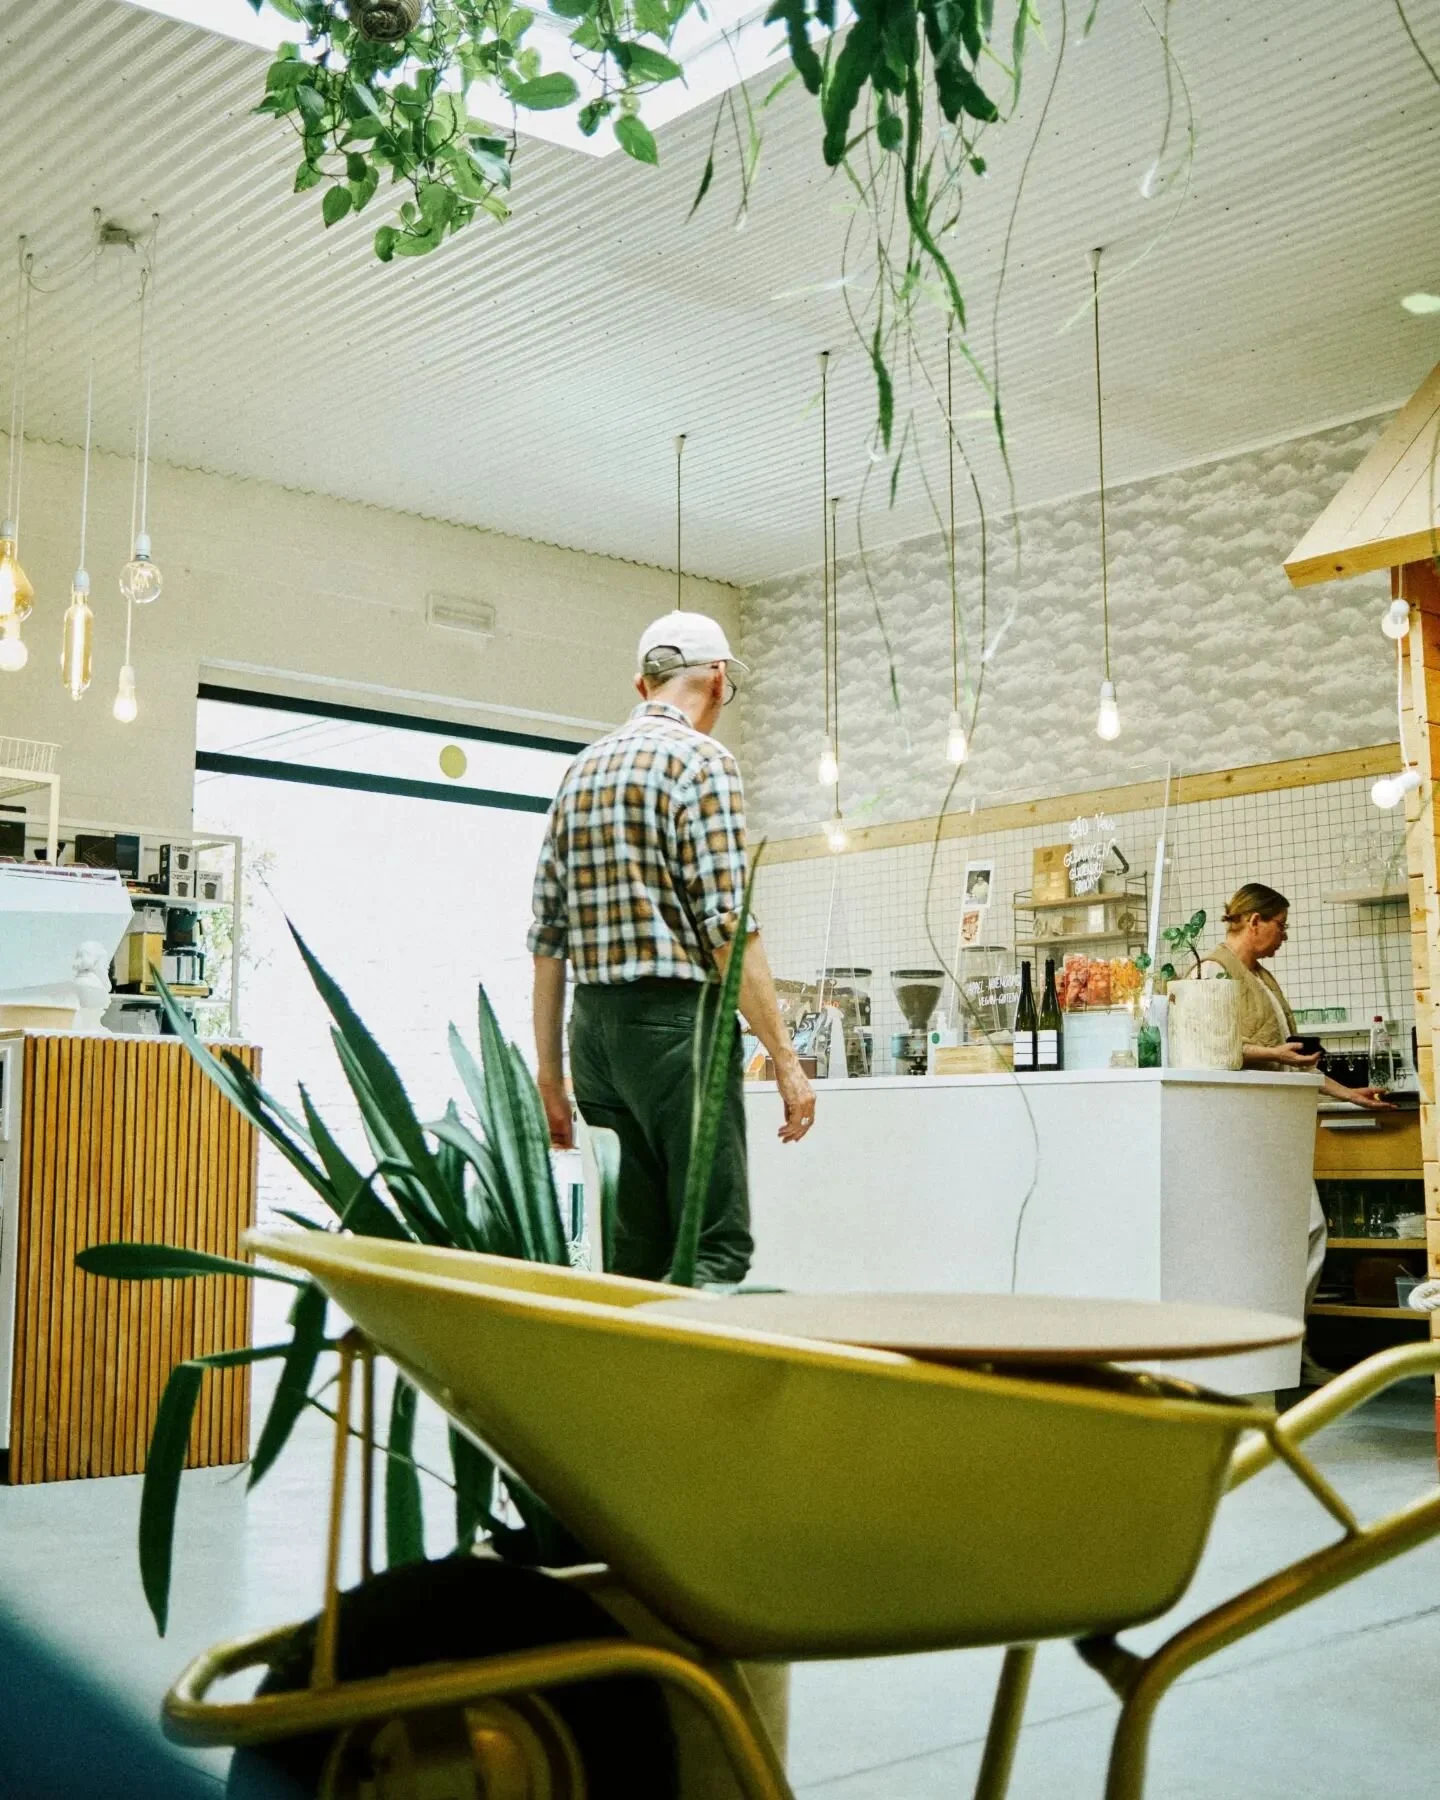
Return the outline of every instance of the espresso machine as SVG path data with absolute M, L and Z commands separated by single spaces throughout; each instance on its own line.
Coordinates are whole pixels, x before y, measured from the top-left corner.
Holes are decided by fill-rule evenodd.
M 933 969 L 904 969 L 891 972 L 892 992 L 909 1029 L 891 1036 L 891 1051 L 896 1073 L 923 1076 L 927 1071 L 928 1033 L 940 1000 L 945 978 L 942 971 Z

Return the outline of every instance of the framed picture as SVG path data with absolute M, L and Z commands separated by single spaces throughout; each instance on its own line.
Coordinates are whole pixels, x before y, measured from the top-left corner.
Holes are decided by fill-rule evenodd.
M 991 902 L 994 874 L 994 860 L 968 862 L 965 867 L 962 894 L 963 908 L 984 908 Z
M 981 926 L 985 915 L 985 908 L 967 906 L 962 911 L 960 937 L 962 948 L 979 942 Z

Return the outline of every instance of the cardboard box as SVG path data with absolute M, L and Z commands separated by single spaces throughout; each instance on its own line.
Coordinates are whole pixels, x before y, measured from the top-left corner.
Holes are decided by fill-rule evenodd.
M 154 992 L 154 970 L 161 964 L 164 951 L 164 938 L 162 934 L 145 932 L 130 932 L 122 939 L 113 962 L 113 980 L 116 988 L 142 992 Z
M 1039 901 L 1065 900 L 1071 896 L 1071 882 L 1066 860 L 1070 847 L 1067 843 L 1034 848 L 1032 855 L 1032 899 Z
M 1007 1044 L 978 1043 L 932 1047 L 930 1073 L 937 1076 L 965 1076 L 1009 1072 L 1013 1065 L 1013 1047 Z

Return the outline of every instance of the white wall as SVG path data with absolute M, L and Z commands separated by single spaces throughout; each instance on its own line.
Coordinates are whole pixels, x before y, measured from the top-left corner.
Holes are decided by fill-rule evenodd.
M 1098 506 L 1094 495 L 1029 510 L 1021 516 L 1022 558 L 1018 575 L 1004 529 L 991 531 L 989 645 L 974 753 L 951 805 L 987 804 L 1152 778 L 1171 760 L 1176 772 L 1213 770 L 1383 742 L 1396 735 L 1393 652 L 1377 627 L 1389 589 L 1383 574 L 1296 592 L 1283 574 L 1283 560 L 1373 442 L 1381 422 L 1365 421 L 1192 469 L 1115 488 L 1108 509 L 1113 670 L 1122 709 L 1123 736 L 1103 745 L 1094 730 L 1102 661 Z M 869 558 L 873 595 L 857 559 L 840 569 L 842 792 L 846 815 L 861 822 L 925 816 L 941 809 L 949 774 L 942 759 L 950 696 L 950 608 L 944 538 L 937 535 L 882 550 Z M 813 779 L 822 733 L 820 575 L 812 570 L 746 590 L 744 599 L 749 795 L 754 828 L 780 835 L 816 828 L 828 803 Z M 979 557 L 976 535 L 967 531 L 958 543 L 959 583 L 971 642 L 978 638 Z M 893 645 L 902 706 L 893 708 L 877 606 Z
M 0 733 L 59 742 L 63 812 L 72 817 L 182 829 L 191 810 L 196 686 L 208 661 L 246 663 L 357 684 L 351 695 L 316 687 L 317 696 L 566 735 L 585 735 L 542 723 L 365 693 L 366 684 L 604 723 L 629 710 L 636 640 L 647 621 L 674 605 L 674 576 L 666 572 L 252 482 L 165 468 L 152 471 L 150 525 L 166 588 L 159 603 L 137 611 L 134 653 L 142 712 L 133 726 L 117 724 L 110 710 L 123 649 L 124 616 L 115 576 L 129 553 L 130 465 L 113 455 L 94 458 L 88 555 L 96 617 L 95 680 L 82 702 L 72 703 L 58 682 L 59 633 L 77 550 L 81 457 L 72 450 L 30 443 L 25 464 L 22 560 L 36 588 L 35 609 L 24 631 L 31 658 L 23 673 L 0 676 Z M 430 590 L 482 597 L 498 610 L 498 634 L 486 643 L 426 626 L 425 597 Z M 710 611 L 738 634 L 738 593 L 717 583 L 686 581 L 685 604 Z M 306 684 L 207 670 L 206 679 L 305 694 Z

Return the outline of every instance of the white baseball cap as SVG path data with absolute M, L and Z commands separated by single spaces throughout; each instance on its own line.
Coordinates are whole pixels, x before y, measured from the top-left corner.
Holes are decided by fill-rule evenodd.
M 700 667 L 719 662 L 740 673 L 748 673 L 747 666 L 733 656 L 723 629 L 716 621 L 704 614 L 676 610 L 654 621 L 641 636 L 638 649 L 640 672 L 645 673 L 647 660 L 664 651 L 675 653 L 672 657 L 658 660 L 672 668 Z

